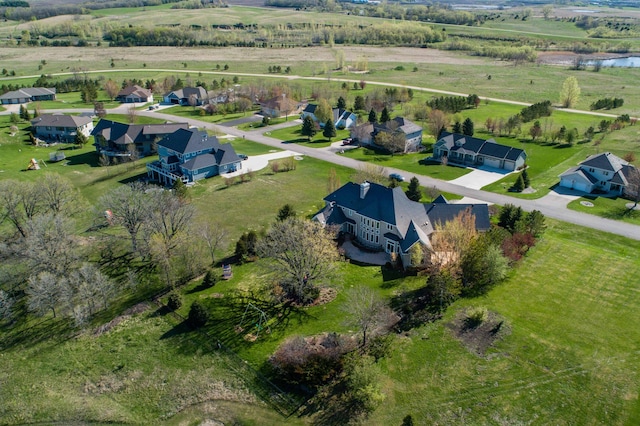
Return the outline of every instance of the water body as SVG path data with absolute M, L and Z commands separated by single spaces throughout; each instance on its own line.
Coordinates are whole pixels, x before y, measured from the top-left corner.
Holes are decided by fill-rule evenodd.
M 619 58 L 600 60 L 603 67 L 626 67 L 631 68 L 640 67 L 640 57 L 636 56 L 629 57 Z M 596 61 L 589 61 L 589 65 L 594 65 Z

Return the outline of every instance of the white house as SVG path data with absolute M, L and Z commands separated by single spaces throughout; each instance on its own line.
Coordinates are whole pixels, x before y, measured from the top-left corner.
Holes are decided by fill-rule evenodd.
M 79 132 L 89 137 L 94 127 L 92 119 L 86 116 L 78 116 L 59 114 L 43 114 L 30 121 L 33 134 L 37 137 L 46 141 L 69 142 L 73 142 Z
M 596 154 L 589 157 L 578 165 L 566 171 L 560 175 L 560 186 L 567 188 L 589 193 L 596 191 L 601 191 L 611 193 L 618 195 L 622 195 L 629 184 L 629 179 L 630 175 L 635 168 L 633 165 L 609 152 Z

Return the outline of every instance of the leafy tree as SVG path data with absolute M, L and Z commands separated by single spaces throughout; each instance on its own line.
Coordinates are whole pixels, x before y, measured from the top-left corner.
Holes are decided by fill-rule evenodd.
M 105 92 L 111 101 L 116 97 L 120 89 L 119 90 L 118 84 L 114 81 L 110 79 L 109 79 L 104 83 L 103 88 Z
M 386 106 L 385 106 L 382 111 L 380 117 L 380 123 L 387 123 L 389 120 L 390 122 L 390 115 L 388 110 Z
M 316 124 L 314 121 L 310 116 L 306 116 L 303 121 L 302 125 L 301 134 L 306 137 L 307 135 L 309 142 L 314 135 L 317 133 Z
M 355 98 L 354 105 L 354 111 L 360 111 L 365 109 L 366 108 L 365 103 L 363 96 L 359 95 L 358 94 Z
M 375 110 L 372 108 L 369 113 L 368 117 L 368 121 L 371 123 L 376 123 L 377 121 L 377 116 Z
M 474 124 L 471 118 L 466 118 L 463 123 L 462 126 L 462 133 L 465 135 L 469 136 L 473 136 L 474 132 Z
M 197 329 L 203 327 L 208 322 L 209 318 L 209 313 L 205 307 L 197 300 L 192 303 L 189 311 L 187 320 L 190 326 Z
M 340 109 L 346 109 L 346 100 L 341 96 L 340 96 L 337 101 L 337 108 Z
M 531 128 L 530 127 L 529 133 L 532 138 L 534 142 L 538 137 L 542 135 L 542 130 L 541 126 L 540 121 L 536 120 Z
M 593 126 L 589 126 L 585 132 L 584 134 L 584 138 L 588 141 L 591 141 L 593 138 L 595 134 L 595 130 Z
M 578 102 L 580 95 L 581 91 L 577 80 L 575 76 L 570 76 L 564 81 L 560 95 L 560 102 L 565 108 L 569 108 L 573 106 Z
M 107 114 L 107 112 L 102 102 L 95 102 L 94 105 L 94 114 L 100 118 L 104 118 Z
M 508 261 L 503 255 L 502 250 L 499 246 L 489 243 L 487 238 L 483 236 L 474 240 L 462 257 L 461 263 L 463 290 L 463 294 L 468 295 L 474 295 L 479 294 L 485 291 L 491 286 L 503 280 L 506 276 L 508 269 Z
M 276 220 L 281 221 L 283 221 L 289 218 L 292 218 L 296 216 L 296 214 L 295 210 L 291 204 L 286 204 L 282 207 L 281 207 L 276 218 Z
M 413 176 L 411 179 L 406 192 L 405 192 L 408 198 L 413 201 L 419 202 L 422 197 L 422 192 L 420 188 L 420 183 L 417 177 Z
M 333 115 L 332 109 L 329 103 L 326 99 L 322 98 L 318 100 L 317 107 L 314 114 L 319 122 L 323 123 L 330 119 L 332 119 Z
M 323 131 L 323 136 L 330 140 L 337 135 L 337 132 L 332 119 L 328 119 L 325 124 Z
M 522 192 L 525 188 L 524 180 L 522 174 L 518 174 L 516 181 L 512 187 L 512 190 L 516 192 Z
M 318 295 L 319 285 L 325 282 L 334 270 L 338 255 L 332 236 L 319 223 L 296 218 L 289 218 L 283 221 L 276 222 L 265 236 L 258 243 L 257 251 L 260 255 L 269 259 L 273 266 L 273 270 L 279 274 L 281 287 L 289 297 L 303 303 L 311 302 Z
M 181 307 L 183 303 L 183 299 L 180 293 L 173 291 L 169 296 L 167 302 L 167 307 L 172 311 L 176 311 Z
M 405 150 L 406 144 L 406 139 L 404 134 L 400 132 L 381 131 L 376 134 L 374 140 L 375 144 L 383 148 L 387 151 L 392 154 L 406 151 Z
M 372 357 L 367 356 L 365 357 L 354 357 L 346 367 L 346 385 L 347 397 L 357 406 L 366 412 L 372 411 L 384 401 L 385 395 L 382 391 L 379 368 L 375 363 Z

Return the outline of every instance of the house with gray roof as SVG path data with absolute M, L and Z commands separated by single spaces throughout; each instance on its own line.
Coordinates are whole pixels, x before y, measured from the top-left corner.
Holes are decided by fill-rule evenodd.
M 469 209 L 475 217 L 476 228 L 480 231 L 488 230 L 490 226 L 488 207 L 486 204 L 450 204 L 444 197 L 440 197 L 432 203 L 427 204 L 411 201 L 400 187 L 390 188 L 374 183 L 365 182 L 361 184 L 348 183 L 324 198 L 325 207 L 315 215 L 314 219 L 325 225 L 337 226 L 343 232 L 353 237 L 359 244 L 372 250 L 397 254 L 405 266 L 411 265 L 410 249 L 418 243 L 431 247 L 430 236 L 435 232 L 438 225 L 454 219 L 457 215 Z
M 356 125 L 357 119 L 357 115 L 350 111 L 338 108 L 332 108 L 332 120 L 336 129 L 347 129 Z M 318 104 L 307 104 L 301 114 L 301 120 L 308 116 L 310 116 L 322 129 L 326 123 L 321 121 L 314 115 L 317 108 Z
M 433 159 L 441 161 L 445 158 L 448 163 L 466 166 L 485 166 L 508 171 L 515 171 L 525 166 L 527 156 L 525 151 L 521 149 L 505 145 L 499 144 L 493 139 L 486 140 L 465 135 L 447 132 L 443 131 L 433 148 Z
M 209 136 L 206 132 L 195 129 L 180 129 L 161 140 L 158 144 L 159 160 L 147 164 L 147 173 L 150 179 L 154 180 L 166 185 L 172 185 L 178 178 L 185 183 L 190 183 L 220 174 L 237 171 L 242 167 L 240 158 L 230 144 L 220 144 L 216 136 Z
M 39 101 L 56 100 L 56 88 L 51 88 L 33 87 L 31 88 L 23 88 L 15 91 L 11 91 L 0 95 L 0 104 L 20 104 L 35 101 Z
M 629 186 L 629 182 L 631 175 L 637 169 L 633 165 L 609 152 L 589 156 L 586 160 L 580 162 L 578 166 L 571 168 L 560 175 L 560 186 L 563 187 L 589 193 L 596 191 L 600 191 L 617 195 L 622 195 Z
M 83 133 L 86 137 L 90 136 L 91 132 L 94 128 L 92 118 L 85 116 L 79 116 L 59 114 L 43 114 L 31 120 L 31 125 L 32 133 L 38 138 L 46 141 L 63 142 L 74 142 L 78 133 Z
M 116 100 L 122 103 L 140 103 L 153 102 L 153 95 L 151 90 L 142 87 L 137 85 L 130 85 L 121 90 L 116 96 Z
M 261 108 L 261 115 L 272 118 L 276 118 L 283 115 L 287 116 L 297 113 L 301 107 L 300 103 L 286 96 L 286 94 L 283 94 L 259 103 Z
M 208 97 L 208 93 L 203 87 L 199 86 L 197 87 L 187 87 L 169 92 L 163 96 L 163 103 L 185 106 L 199 106 L 207 102 Z M 189 103 L 192 99 L 193 104 Z
M 404 152 L 416 152 L 422 150 L 422 127 L 403 117 L 396 117 L 385 123 L 365 123 L 351 128 L 350 136 L 361 146 L 371 146 L 380 148 L 375 142 L 375 138 L 379 133 L 384 132 L 397 134 L 401 134 L 405 140 Z
M 94 145 L 98 153 L 110 156 L 129 156 L 134 146 L 140 156 L 146 156 L 156 153 L 156 143 L 166 136 L 180 129 L 189 129 L 188 123 L 140 124 L 127 124 L 101 119 L 97 124 L 90 134 L 94 137 Z

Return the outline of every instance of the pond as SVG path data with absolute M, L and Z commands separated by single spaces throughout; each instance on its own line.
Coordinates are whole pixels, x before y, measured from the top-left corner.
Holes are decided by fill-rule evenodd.
M 640 57 L 636 56 L 627 57 L 610 59 L 605 59 L 600 61 L 602 67 L 640 67 Z M 589 61 L 589 65 L 594 65 L 597 61 Z

